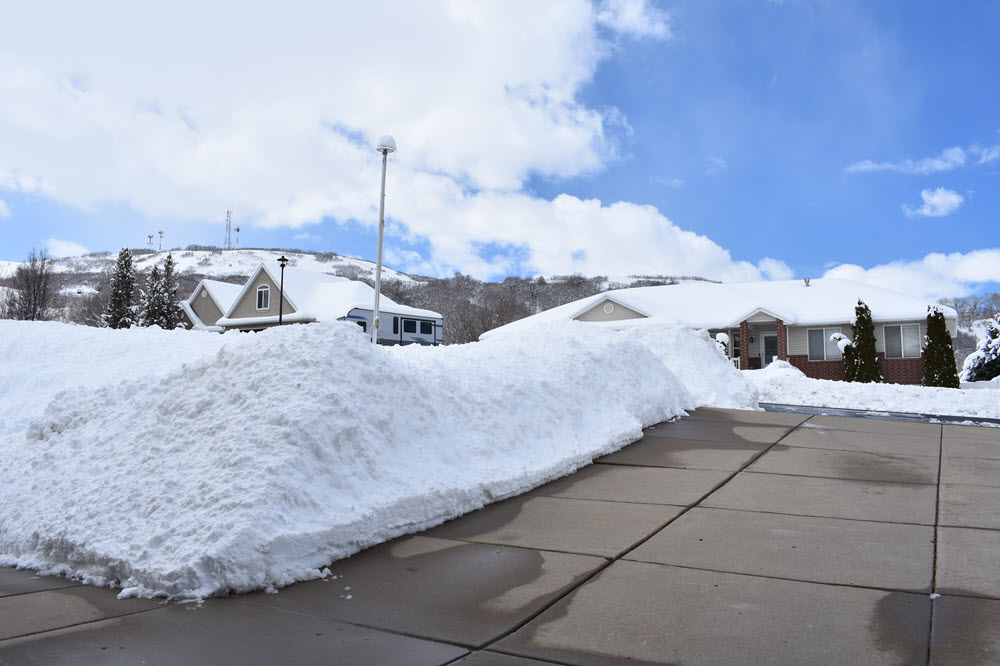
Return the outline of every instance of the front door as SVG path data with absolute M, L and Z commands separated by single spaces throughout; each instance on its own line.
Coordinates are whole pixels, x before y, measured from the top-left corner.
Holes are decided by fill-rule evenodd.
M 762 367 L 766 367 L 776 358 L 778 351 L 778 346 L 777 333 L 763 333 L 761 336 L 761 347 Z

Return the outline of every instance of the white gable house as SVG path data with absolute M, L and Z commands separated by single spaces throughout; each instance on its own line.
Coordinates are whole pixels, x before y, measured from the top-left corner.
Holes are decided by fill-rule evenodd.
M 371 326 L 374 301 L 374 289 L 366 284 L 341 277 L 292 268 L 285 268 L 282 292 L 281 269 L 260 264 L 223 316 L 215 323 L 226 330 L 254 331 L 278 325 L 280 316 L 281 323 L 288 324 L 343 320 L 355 322 L 367 332 Z M 381 344 L 441 344 L 443 340 L 443 318 L 439 313 L 398 304 L 382 294 L 380 301 L 380 319 L 382 323 L 378 338 Z
M 223 331 L 222 327 L 217 325 L 218 320 L 227 312 L 243 289 L 243 285 L 203 279 L 196 287 L 189 298 L 180 302 L 179 324 L 183 324 L 187 328 L 197 330 Z

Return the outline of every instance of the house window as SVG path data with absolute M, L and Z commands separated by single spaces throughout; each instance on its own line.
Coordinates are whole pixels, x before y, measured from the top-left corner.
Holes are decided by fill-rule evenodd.
M 392 331 L 395 336 L 399 333 L 399 318 L 397 317 L 393 317 L 393 326 Z
M 416 320 L 403 320 L 403 333 L 416 333 Z
M 257 302 L 256 306 L 257 310 L 265 310 L 269 309 L 269 285 L 260 285 L 257 290 Z
M 826 328 L 822 329 L 808 329 L 808 360 L 812 361 L 833 360 L 840 360 L 842 355 L 836 342 L 831 340 L 831 336 L 841 332 L 839 328 Z
M 732 348 L 731 357 L 735 358 L 739 358 L 741 354 L 741 346 L 740 331 L 734 331 L 731 336 Z
M 433 331 L 433 327 L 431 322 L 420 322 L 420 333 L 423 335 L 431 335 Z
M 921 356 L 919 324 L 905 324 L 907 325 L 884 326 L 884 337 L 886 354 L 886 358 L 915 358 Z

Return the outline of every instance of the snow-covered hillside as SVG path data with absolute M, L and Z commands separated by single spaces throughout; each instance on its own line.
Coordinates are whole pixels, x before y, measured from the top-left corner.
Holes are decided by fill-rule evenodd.
M 357 270 L 361 276 L 374 277 L 375 263 L 364 260 L 327 253 L 286 252 L 260 249 L 240 249 L 236 250 L 174 250 L 170 252 L 177 265 L 179 275 L 192 274 L 213 278 L 237 275 L 249 275 L 262 263 L 277 266 L 277 258 L 283 255 L 290 260 L 288 265 L 312 272 L 334 274 L 340 269 Z M 51 264 L 54 273 L 112 273 L 117 253 L 96 253 L 81 256 L 52 259 Z M 134 255 L 134 264 L 138 272 L 147 272 L 155 265 L 163 265 L 168 251 Z M 413 279 L 408 275 L 383 266 L 383 277 L 409 282 Z M 0 269 L 12 273 L 18 264 L 6 261 L 6 266 L 0 265 Z
M 340 322 L 274 328 L 255 335 L 136 329 L 117 331 L 47 323 L 0 321 L 0 419 L 0 564 L 64 573 L 91 583 L 125 588 L 121 594 L 189 598 L 283 585 L 321 575 L 323 565 L 381 541 L 430 526 L 563 475 L 639 437 L 643 428 L 698 406 L 705 387 L 688 390 L 680 376 L 692 376 L 695 362 L 706 384 L 731 382 L 734 370 L 708 338 L 687 330 L 665 337 L 654 351 L 635 337 L 575 322 L 478 343 L 445 347 L 376 347 L 354 325 Z M 722 406 L 756 407 L 755 392 L 744 382 L 720 400 Z

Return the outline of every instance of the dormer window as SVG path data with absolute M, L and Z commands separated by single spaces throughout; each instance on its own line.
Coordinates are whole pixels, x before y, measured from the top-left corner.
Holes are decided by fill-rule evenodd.
M 260 285 L 257 289 L 257 310 L 265 310 L 269 309 L 269 285 Z

